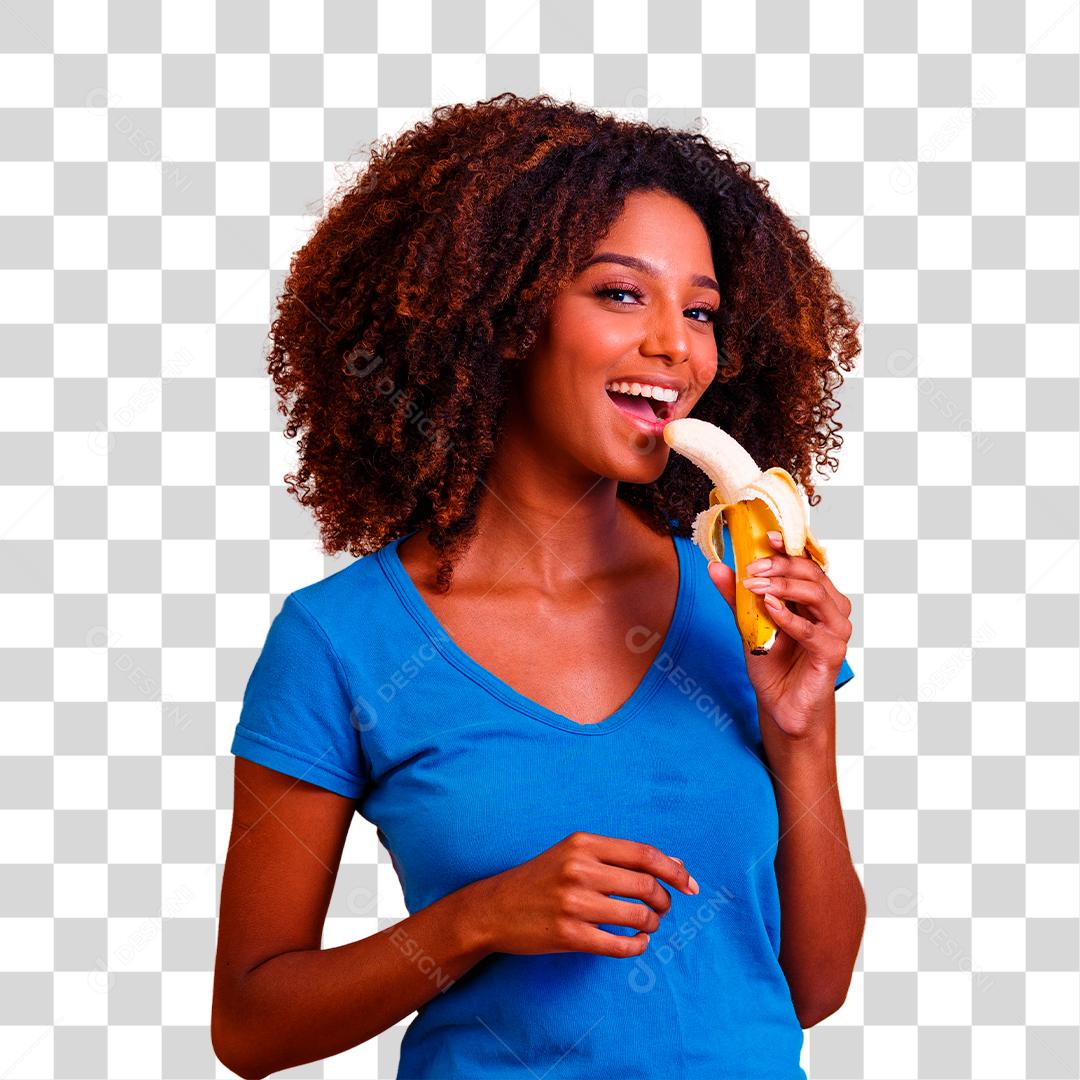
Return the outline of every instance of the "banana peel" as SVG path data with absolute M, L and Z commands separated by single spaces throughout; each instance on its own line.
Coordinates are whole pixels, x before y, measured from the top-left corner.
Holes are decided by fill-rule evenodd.
M 713 483 L 708 506 L 697 515 L 693 524 L 693 539 L 708 561 L 723 560 L 725 548 L 723 527 L 726 522 L 731 539 L 735 569 L 735 616 L 740 633 L 751 654 L 760 655 L 770 651 L 778 629 L 760 595 L 747 590 L 742 584 L 747 564 L 775 553 L 766 533 L 777 530 L 783 538 L 784 552 L 790 556 L 810 556 L 824 572 L 828 569 L 827 553 L 810 528 L 808 503 L 793 477 L 781 466 L 762 471 L 748 452 L 723 429 L 697 418 L 688 417 L 668 422 L 663 431 L 665 442 L 705 472 Z

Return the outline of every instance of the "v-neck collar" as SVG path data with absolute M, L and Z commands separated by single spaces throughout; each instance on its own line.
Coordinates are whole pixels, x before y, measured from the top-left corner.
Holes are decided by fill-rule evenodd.
M 690 541 L 671 533 L 678 560 L 679 581 L 674 612 L 660 651 L 628 699 L 610 715 L 597 722 L 581 723 L 546 707 L 518 691 L 475 660 L 456 643 L 439 621 L 405 569 L 398 553 L 398 545 L 414 533 L 408 533 L 384 545 L 376 554 L 379 563 L 402 603 L 441 654 L 464 674 L 505 704 L 552 726 L 583 736 L 598 736 L 619 729 L 637 715 L 654 695 L 666 673 L 676 668 L 682 650 L 695 596 L 696 576 L 691 561 Z

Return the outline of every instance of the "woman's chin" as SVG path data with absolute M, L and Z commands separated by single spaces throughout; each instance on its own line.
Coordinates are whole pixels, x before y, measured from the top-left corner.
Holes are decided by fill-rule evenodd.
M 584 451 L 579 460 L 590 463 L 596 475 L 626 483 L 647 484 L 657 481 L 666 469 L 671 452 L 661 433 L 649 434 L 642 431 L 604 430 L 604 425 L 589 425 L 578 431 L 579 441 L 585 431 L 593 433 L 588 446 L 581 446 L 579 451 Z
M 653 440 L 644 438 L 635 445 L 623 446 L 614 459 L 614 466 L 611 474 L 620 482 L 640 484 L 648 484 L 657 481 L 664 472 L 669 460 L 670 449 L 662 438 Z M 652 442 L 651 446 L 646 445 L 647 440 Z

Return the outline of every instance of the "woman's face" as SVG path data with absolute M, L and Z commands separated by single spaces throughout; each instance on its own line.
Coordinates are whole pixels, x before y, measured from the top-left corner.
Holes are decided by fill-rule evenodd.
M 557 297 L 535 348 L 519 370 L 514 411 L 525 420 L 541 444 L 579 464 L 589 472 L 620 481 L 648 483 L 660 477 L 671 451 L 663 439 L 661 420 L 686 416 L 716 375 L 718 353 L 713 323 L 720 301 L 709 240 L 700 218 L 683 200 L 664 192 L 637 192 L 628 197 L 623 213 L 596 246 L 589 266 Z M 611 394 L 610 383 L 646 383 L 679 391 L 675 402 Z

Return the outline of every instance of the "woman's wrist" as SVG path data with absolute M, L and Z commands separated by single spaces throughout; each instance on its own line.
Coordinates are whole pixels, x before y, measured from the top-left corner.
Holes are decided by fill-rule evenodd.
M 823 723 L 806 736 L 794 737 L 787 734 L 766 714 L 759 714 L 759 719 L 763 750 L 772 768 L 785 773 L 792 769 L 807 770 L 813 772 L 828 771 L 835 767 L 835 720 L 831 723 Z
M 490 910 L 488 879 L 479 879 L 445 896 L 439 903 L 446 905 L 447 917 L 447 939 L 454 955 L 471 965 L 479 962 L 494 951 L 494 929 L 488 917 Z

